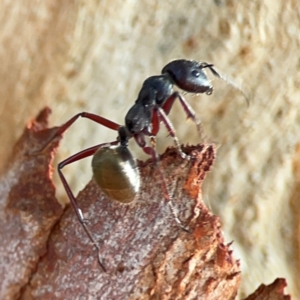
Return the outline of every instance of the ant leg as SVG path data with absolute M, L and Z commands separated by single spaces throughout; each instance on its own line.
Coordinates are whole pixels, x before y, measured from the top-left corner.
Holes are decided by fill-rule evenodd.
M 200 138 L 202 138 L 205 140 L 205 138 L 203 138 L 202 123 L 201 123 L 200 119 L 198 119 L 194 110 L 193 109 L 179 92 L 174 92 L 167 100 L 163 106 L 163 110 L 168 114 L 172 107 L 176 98 L 178 98 L 187 116 L 187 119 L 191 119 L 196 125 L 198 133 L 199 131 Z
M 151 136 L 150 139 L 150 141 L 152 148 L 156 149 L 156 137 L 155 136 Z
M 187 232 L 190 232 L 181 222 L 173 205 L 172 198 L 169 193 L 166 183 L 166 182 L 161 166 L 157 153 L 154 148 L 148 147 L 142 147 L 145 153 L 152 156 L 153 161 L 155 161 L 160 179 L 163 192 L 165 200 L 166 200 L 170 208 L 171 213 L 173 214 L 174 218 L 178 225 L 181 229 Z
M 159 130 L 161 120 L 162 121 L 163 121 L 169 133 L 173 138 L 176 147 L 179 153 L 183 159 L 185 159 L 189 160 L 190 156 L 186 155 L 181 149 L 180 144 L 176 135 L 175 130 L 171 122 L 167 116 L 164 110 L 158 106 L 157 106 L 153 113 L 152 120 L 151 142 L 154 149 L 156 144 L 155 141 L 155 137 L 157 134 Z M 137 141 L 137 142 L 144 150 L 143 145 L 142 145 Z
M 171 109 L 173 106 L 174 102 L 178 96 L 177 97 L 177 92 L 174 92 L 165 102 L 162 107 L 163 109 L 167 115 L 170 113 Z
M 156 137 L 160 127 L 160 121 L 157 113 L 153 113 L 152 120 L 152 128 L 150 138 L 150 142 L 152 147 L 155 151 L 157 154 L 156 147 Z
M 79 207 L 75 197 L 74 196 L 61 170 L 65 166 L 72 163 L 92 155 L 101 147 L 116 145 L 120 142 L 116 141 L 115 142 L 107 143 L 100 144 L 89 148 L 71 156 L 58 164 L 58 173 L 65 189 L 68 196 L 70 200 L 70 202 L 75 212 L 78 219 L 90 240 L 96 249 L 98 258 L 98 262 L 101 268 L 106 272 L 106 270 L 99 254 L 100 248 L 98 244 L 94 239 L 91 232 L 90 231 L 86 225 L 81 209 Z
M 202 127 L 201 122 L 196 116 L 196 114 L 192 108 L 178 92 L 174 92 L 166 101 L 162 107 L 163 111 L 164 111 L 165 115 L 168 115 L 177 97 L 179 99 L 182 106 L 183 107 L 188 119 L 192 119 L 196 125 L 198 131 L 200 135 L 201 138 L 202 134 Z M 152 127 L 151 136 L 156 136 L 159 130 L 160 126 L 160 121 L 161 121 L 156 112 L 155 110 L 152 117 Z M 173 129 L 173 127 L 170 121 L 169 122 Z
M 163 121 L 169 133 L 173 138 L 176 147 L 179 153 L 183 159 L 185 159 L 189 160 L 190 156 L 186 155 L 181 149 L 180 144 L 176 135 L 175 130 L 171 122 L 167 116 L 164 110 L 159 107 L 156 107 L 158 108 L 154 110 L 152 118 L 152 129 L 150 139 L 151 144 L 153 149 L 156 149 L 156 140 L 155 138 L 159 130 L 160 126 L 160 122 Z M 174 101 L 176 97 L 172 100 Z M 142 144 L 140 146 L 143 148 Z
M 82 112 L 77 114 L 70 119 L 65 123 L 62 125 L 57 127 L 57 131 L 49 139 L 42 148 L 37 151 L 36 152 L 36 153 L 41 152 L 57 137 L 64 133 L 76 120 L 80 117 L 86 118 L 104 126 L 113 130 L 117 131 L 120 126 L 120 125 L 114 122 L 97 115 L 85 112 Z
M 145 136 L 140 134 L 140 135 L 133 136 L 140 147 L 141 147 L 146 154 L 150 155 L 155 163 L 155 165 L 157 168 L 160 178 L 162 188 L 165 200 L 166 200 L 169 205 L 171 212 L 173 215 L 179 227 L 183 230 L 187 232 L 191 232 L 186 228 L 184 227 L 177 214 L 175 210 L 173 205 L 172 198 L 169 193 L 166 183 L 165 178 L 163 173 L 158 155 L 155 149 L 155 148 L 145 146 L 146 144 L 144 137 Z
M 191 158 L 189 155 L 185 154 L 182 150 L 178 139 L 176 135 L 175 130 L 172 124 L 164 110 L 160 107 L 157 107 L 155 112 L 154 110 L 154 114 L 158 114 L 158 118 L 164 123 L 169 133 L 172 137 L 174 141 L 176 147 L 180 156 L 184 159 L 190 160 Z

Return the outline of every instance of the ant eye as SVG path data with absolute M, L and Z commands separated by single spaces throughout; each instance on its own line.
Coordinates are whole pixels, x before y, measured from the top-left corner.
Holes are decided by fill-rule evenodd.
M 196 70 L 194 70 L 190 73 L 194 76 L 192 77 L 199 77 L 200 76 L 200 72 Z

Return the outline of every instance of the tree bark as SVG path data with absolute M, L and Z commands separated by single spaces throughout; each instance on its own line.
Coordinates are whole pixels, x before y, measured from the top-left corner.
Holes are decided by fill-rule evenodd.
M 284 290 L 287 285 L 286 280 L 282 278 L 278 278 L 272 283 L 268 285 L 262 284 L 260 286 L 254 293 L 248 296 L 245 300 L 290 300 L 292 296 L 286 295 L 285 296 Z
M 0 299 L 18 299 L 23 289 L 29 281 L 32 275 L 35 271 L 40 258 L 47 252 L 47 244 L 50 233 L 54 225 L 59 219 L 63 211 L 61 206 L 55 197 L 55 188 L 52 181 L 52 176 L 53 170 L 52 165 L 55 149 L 58 145 L 58 140 L 54 141 L 48 149 L 38 155 L 27 155 L 39 149 L 41 144 L 53 133 L 53 129 L 47 129 L 47 120 L 50 109 L 45 109 L 40 114 L 36 120 L 32 120 L 24 131 L 22 136 L 12 150 L 11 155 L 6 165 L 6 171 L 0 180 L 0 295 Z
M 95 250 L 77 219 L 72 207 L 68 205 L 63 213 L 54 196 L 54 187 L 52 181 L 52 161 L 59 138 L 41 152 L 36 152 L 56 129 L 46 129 L 47 119 L 50 109 L 45 109 L 28 127 L 14 149 L 6 173 L 0 182 L 2 189 L 6 188 L 6 193 L 2 193 L 1 239 L 7 241 L 0 247 L 2 260 L 1 267 L 1 299 L 221 299 L 235 299 L 240 281 L 239 263 L 233 258 L 230 245 L 225 242 L 222 234 L 220 220 L 210 212 L 203 202 L 201 195 L 201 183 L 212 166 L 216 153 L 214 145 L 208 144 L 184 147 L 184 151 L 195 157 L 191 162 L 182 159 L 174 148 L 169 148 L 161 157 L 159 167 L 155 167 L 151 160 L 139 163 L 142 185 L 140 193 L 134 203 L 126 205 L 115 202 L 107 198 L 92 180 L 76 199 L 87 220 L 87 224 L 95 239 L 101 244 L 100 253 L 107 271 L 103 271 L 98 264 Z M 190 232 L 186 232 L 178 226 L 162 191 L 159 169 L 163 171 L 165 181 L 172 198 L 173 207 L 182 223 Z

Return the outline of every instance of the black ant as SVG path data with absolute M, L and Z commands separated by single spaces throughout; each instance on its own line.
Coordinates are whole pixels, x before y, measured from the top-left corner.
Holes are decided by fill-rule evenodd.
M 40 151 L 44 149 L 52 140 L 63 133 L 80 117 L 87 118 L 119 133 L 116 141 L 96 145 L 71 156 L 58 164 L 58 173 L 79 221 L 98 252 L 98 261 L 104 271 L 106 270 L 99 254 L 100 248 L 87 227 L 86 222 L 74 196 L 62 172 L 62 168 L 71 163 L 93 155 L 92 164 L 94 179 L 101 189 L 111 198 L 123 203 L 129 203 L 133 201 L 140 188 L 140 178 L 136 161 L 128 148 L 128 142 L 132 137 L 147 155 L 151 155 L 157 165 L 159 161 L 155 146 L 155 138 L 159 130 L 160 125 L 162 121 L 173 138 L 178 151 L 182 158 L 187 159 L 191 158 L 182 151 L 174 129 L 167 115 L 168 115 L 176 99 L 178 98 L 188 118 L 192 119 L 201 134 L 201 124 L 193 110 L 179 92 L 173 90 L 175 85 L 186 92 L 212 94 L 213 90 L 212 84 L 203 70 L 208 68 L 215 76 L 227 81 L 214 69 L 212 64 L 181 59 L 172 61 L 162 69 L 162 75 L 149 77 L 144 82 L 137 99 L 126 115 L 124 127 L 100 116 L 85 112 L 77 114 L 64 124 L 58 127 L 54 135 Z M 179 226 L 186 231 L 174 211 L 162 171 L 159 170 L 164 195 Z M 146 145 L 145 136 L 149 136 L 151 140 L 151 146 Z

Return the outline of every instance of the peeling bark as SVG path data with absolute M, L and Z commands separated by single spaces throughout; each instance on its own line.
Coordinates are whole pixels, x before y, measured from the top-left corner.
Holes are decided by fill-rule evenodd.
M 284 290 L 284 289 L 287 285 L 286 280 L 281 278 L 277 278 L 272 284 L 268 285 L 266 285 L 262 284 L 253 294 L 248 296 L 245 300 L 289 300 L 292 298 L 288 295 L 285 295 Z
M 51 110 L 46 108 L 39 115 L 36 120 L 32 120 L 24 131 L 22 136 L 13 149 L 9 160 L 6 167 L 6 173 L 0 178 L 0 237 L 1 241 L 0 246 L 0 299 L 18 299 L 21 289 L 26 285 L 36 268 L 40 257 L 46 253 L 46 245 L 51 229 L 60 217 L 62 213 L 62 208 L 58 203 L 55 197 L 55 188 L 52 181 L 52 169 L 51 165 L 56 147 L 58 146 L 58 141 L 54 141 L 44 152 L 37 155 L 28 155 L 41 147 L 41 145 L 52 133 L 54 129 L 46 129 L 48 116 Z
M 229 246 L 224 244 L 219 219 L 208 211 L 201 199 L 201 184 L 215 157 L 215 149 L 213 145 L 201 145 L 193 147 L 186 147 L 185 151 L 198 157 L 194 163 L 184 162 L 177 154 L 176 150 L 169 148 L 161 158 L 161 165 L 167 185 L 173 196 L 173 203 L 181 221 L 191 232 L 184 232 L 177 224 L 163 195 L 158 172 L 151 160 L 140 164 L 140 171 L 143 183 L 140 193 L 134 203 L 126 205 L 115 202 L 107 198 L 92 180 L 76 199 L 88 220 L 88 225 L 95 238 L 101 245 L 100 255 L 104 261 L 107 272 L 103 272 L 97 262 L 97 256 L 93 247 L 87 238 L 71 207 L 66 210 L 59 224 L 55 229 L 49 241 L 47 254 L 42 258 L 38 268 L 24 294 L 24 299 L 64 299 L 68 298 L 79 299 L 219 299 L 221 294 L 224 299 L 234 299 L 240 282 L 240 273 L 238 263 L 233 259 Z
M 0 182 L 1 196 L 1 224 L 0 229 L 1 243 L 0 247 L 1 259 L 1 286 L 0 295 L 2 299 L 235 299 L 240 282 L 239 262 L 233 258 L 230 244 L 226 244 L 223 237 L 219 218 L 211 213 L 202 200 L 201 185 L 215 158 L 216 152 L 214 145 L 208 144 L 184 147 L 185 152 L 196 158 L 191 161 L 182 160 L 175 149 L 169 147 L 161 157 L 159 169 L 151 161 L 139 162 L 142 184 L 141 191 L 133 203 L 126 205 L 115 202 L 106 197 L 92 179 L 76 199 L 87 220 L 87 224 L 93 235 L 100 245 L 100 254 L 108 271 L 103 271 L 98 264 L 95 250 L 77 219 L 72 207 L 68 206 L 64 211 L 54 196 L 55 190 L 52 180 L 52 161 L 60 138 L 52 142 L 42 153 L 38 151 L 53 134 L 57 128 L 47 128 L 47 121 L 50 110 L 45 108 L 35 120 L 31 121 L 13 150 L 5 173 Z M 291 299 L 283 294 L 285 281 L 277 280 L 268 287 L 263 286 L 246 299 Z M 159 171 L 162 170 L 166 184 L 171 195 L 174 208 L 183 224 L 190 232 L 185 232 L 177 224 L 163 193 Z M 266 298 L 270 295 L 274 298 Z

